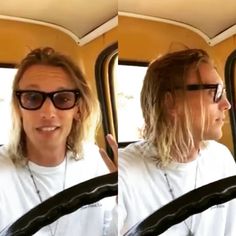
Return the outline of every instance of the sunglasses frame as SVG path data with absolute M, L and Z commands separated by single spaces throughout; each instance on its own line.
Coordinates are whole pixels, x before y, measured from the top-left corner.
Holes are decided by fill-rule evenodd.
M 46 99 L 49 97 L 55 108 L 59 109 L 60 110 L 67 110 L 71 109 L 75 106 L 78 99 L 79 97 L 80 99 L 81 95 L 80 91 L 76 89 L 77 90 L 66 89 L 64 90 L 60 90 L 52 92 L 44 92 L 36 90 L 17 90 L 16 89 L 15 94 L 18 99 L 20 105 L 23 109 L 30 110 L 36 110 L 40 109 L 43 105 Z M 73 92 L 75 96 L 75 101 L 73 105 L 67 108 L 61 108 L 56 105 L 54 99 L 55 94 L 62 93 L 64 92 Z M 22 95 L 23 94 L 28 92 L 34 92 L 38 94 L 42 95 L 42 103 L 38 106 L 34 108 L 31 108 L 25 107 L 22 103 L 21 97 Z
M 215 89 L 213 100 L 214 103 L 218 103 L 221 99 L 224 91 L 224 86 L 221 84 L 188 84 L 190 85 L 186 85 L 186 90 L 189 91 L 203 90 L 208 89 Z M 217 95 L 220 88 L 221 89 L 221 93 L 219 97 L 217 99 Z M 175 88 L 178 89 L 182 89 L 179 87 Z

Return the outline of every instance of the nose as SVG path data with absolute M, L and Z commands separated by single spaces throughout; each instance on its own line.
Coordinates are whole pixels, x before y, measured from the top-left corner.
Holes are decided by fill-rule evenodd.
M 40 109 L 40 117 L 44 119 L 49 119 L 54 118 L 56 113 L 56 109 L 53 104 L 50 98 L 48 97 L 47 97 L 42 106 Z
M 231 105 L 226 96 L 227 95 L 223 95 L 221 100 L 220 101 L 219 105 L 220 109 L 221 110 L 225 111 L 231 109 Z

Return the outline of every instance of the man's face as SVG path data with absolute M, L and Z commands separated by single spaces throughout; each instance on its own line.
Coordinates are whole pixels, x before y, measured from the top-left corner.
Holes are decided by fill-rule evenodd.
M 231 107 L 224 93 L 222 97 L 218 102 L 214 102 L 214 95 L 215 89 L 205 89 L 203 90 L 187 91 L 187 101 L 189 105 L 192 117 L 193 123 L 193 133 L 195 141 L 199 141 L 202 140 L 201 136 L 202 126 L 201 116 L 201 112 L 205 112 L 205 117 L 203 123 L 205 126 L 203 131 L 203 140 L 217 140 L 221 138 L 222 134 L 222 127 L 224 123 L 225 117 L 225 112 Z M 200 75 L 202 80 L 203 84 L 223 84 L 222 80 L 217 72 L 211 64 L 202 63 L 199 68 Z M 199 84 L 196 73 L 192 70 L 189 74 L 188 81 L 187 79 L 187 84 Z M 202 96 L 202 106 L 201 103 L 201 94 Z
M 41 108 L 36 110 L 26 110 L 20 107 L 20 113 L 22 120 L 23 128 L 25 132 L 26 136 L 27 147 L 29 148 L 32 146 L 36 147 L 55 148 L 62 145 L 66 145 L 67 138 L 71 130 L 73 120 L 78 114 L 78 107 L 75 106 L 74 108 L 67 110 L 60 110 L 55 108 L 51 100 L 47 98 Z M 52 92 L 60 90 L 69 89 L 75 89 L 75 85 L 72 80 L 69 76 L 62 68 L 58 67 L 49 66 L 41 65 L 33 65 L 27 69 L 21 78 L 19 84 L 19 90 L 35 90 L 45 92 Z

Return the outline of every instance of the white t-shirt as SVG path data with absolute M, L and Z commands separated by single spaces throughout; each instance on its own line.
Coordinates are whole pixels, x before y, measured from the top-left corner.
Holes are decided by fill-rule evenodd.
M 72 153 L 69 152 L 63 163 L 55 167 L 46 167 L 40 166 L 32 162 L 29 162 L 29 166 L 33 174 L 37 187 L 39 190 L 43 200 L 45 200 L 50 197 L 63 190 L 63 185 L 67 188 L 95 177 L 108 173 L 108 170 L 99 154 L 98 147 L 92 144 L 86 144 L 84 147 L 84 154 L 83 159 L 77 161 L 71 158 Z M 6 151 L 4 147 L 0 147 L 0 231 L 7 226 L 11 225 L 16 220 L 32 208 L 40 203 L 39 197 L 36 191 L 34 184 L 27 167 L 15 166 L 10 158 L 6 155 Z M 112 217 L 111 213 L 115 203 L 114 197 L 112 198 L 106 198 L 93 204 L 83 207 L 72 213 L 62 217 L 50 225 L 45 227 L 38 231 L 35 235 L 39 236 L 46 235 L 51 235 L 50 230 L 54 234 L 56 229 L 56 235 L 64 236 L 69 234 L 70 236 L 77 235 L 92 236 L 97 235 L 99 236 L 106 235 L 106 230 Z
M 168 167 L 163 170 L 157 167 L 154 157 L 156 156 L 155 148 L 149 143 L 145 141 L 141 141 L 130 145 L 126 148 L 119 151 L 119 231 L 123 234 L 136 224 L 142 221 L 152 213 L 169 202 L 173 200 L 170 191 L 171 187 L 176 198 L 194 189 L 214 181 L 236 174 L 236 166 L 233 158 L 230 152 L 225 146 L 214 141 L 208 141 L 206 147 L 200 151 L 199 156 L 194 161 L 187 163 L 181 163 L 173 162 Z M 180 236 L 188 234 L 188 227 L 193 232 L 195 236 L 236 236 L 236 213 L 236 200 L 234 200 L 217 206 L 214 206 L 203 212 L 190 217 L 183 222 L 173 226 L 161 235 L 170 236 L 176 235 Z M 166 172 L 170 187 L 169 187 L 164 173 Z

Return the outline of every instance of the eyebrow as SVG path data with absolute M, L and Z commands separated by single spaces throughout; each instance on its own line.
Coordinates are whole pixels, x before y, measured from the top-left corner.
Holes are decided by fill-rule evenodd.
M 25 87 L 27 88 L 39 88 L 39 86 L 35 84 L 31 84 L 27 86 Z
M 37 91 L 37 89 L 41 90 L 39 86 L 35 84 L 30 84 L 23 89 L 36 89 Z M 53 90 L 53 91 L 57 91 L 69 89 L 75 89 L 75 88 L 61 87 L 63 86 L 59 87 Z

